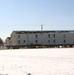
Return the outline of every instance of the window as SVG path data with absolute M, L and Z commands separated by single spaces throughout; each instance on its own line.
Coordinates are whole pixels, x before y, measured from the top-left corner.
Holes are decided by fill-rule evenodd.
M 37 37 L 39 36 L 35 35 L 37 39 Z
M 38 40 L 36 40 L 36 43 L 38 43 Z
M 66 38 L 66 35 L 64 33 L 64 38 Z
M 48 40 L 48 43 L 50 43 L 50 40 Z
M 49 37 L 50 37 L 49 33 L 48 36 Z
M 24 42 L 25 44 L 25 39 Z
M 20 40 L 18 40 L 19 45 L 20 44 Z
M 74 39 L 73 42 L 74 44 Z
M 18 38 L 20 38 L 20 35 L 18 35 Z
M 64 43 L 66 43 L 66 40 L 64 40 Z
M 74 39 L 73 42 L 74 44 Z
M 74 38 L 74 33 L 73 36 Z
M 55 40 L 52 41 L 55 43 Z
M 55 37 L 55 34 L 52 36 Z

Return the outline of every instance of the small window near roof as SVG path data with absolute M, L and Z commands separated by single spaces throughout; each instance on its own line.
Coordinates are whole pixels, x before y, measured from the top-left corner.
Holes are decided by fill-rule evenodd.
M 55 34 L 52 36 L 55 37 Z
M 35 35 L 37 39 L 37 37 L 39 36 Z
M 50 37 L 50 35 L 48 34 L 49 39 Z
M 18 38 L 20 38 L 20 35 L 18 35 Z

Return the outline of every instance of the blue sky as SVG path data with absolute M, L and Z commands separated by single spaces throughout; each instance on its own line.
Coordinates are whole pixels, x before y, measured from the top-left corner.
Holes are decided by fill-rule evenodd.
M 9 36 L 10 36 L 11 32 L 15 30 L 40 30 L 41 26 L 42 23 L 43 25 L 43 29 L 46 30 L 74 30 L 74 0 L 0 0 L 0 37 L 4 39 Z

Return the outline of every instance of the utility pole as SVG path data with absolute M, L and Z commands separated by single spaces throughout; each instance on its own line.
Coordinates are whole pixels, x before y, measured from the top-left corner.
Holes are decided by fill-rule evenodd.
M 41 30 L 43 33 L 43 25 L 41 25 Z
M 41 36 L 42 42 L 42 48 L 43 46 L 43 25 L 41 25 L 41 32 L 42 38 Z

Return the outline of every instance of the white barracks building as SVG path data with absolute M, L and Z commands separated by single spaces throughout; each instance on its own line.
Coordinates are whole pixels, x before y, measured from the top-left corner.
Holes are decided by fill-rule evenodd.
M 73 46 L 74 44 L 74 31 L 13 31 L 10 36 L 11 37 L 7 37 L 6 40 L 6 44 L 7 48 L 13 47 L 12 48 L 28 47 L 45 46 L 48 47 L 56 46 L 60 47 L 58 46 L 65 46 L 63 47 L 69 46 Z

